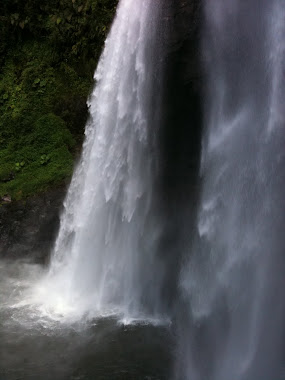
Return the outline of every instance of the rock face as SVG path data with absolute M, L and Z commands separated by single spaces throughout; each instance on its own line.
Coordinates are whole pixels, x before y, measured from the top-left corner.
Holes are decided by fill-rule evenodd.
M 166 296 L 175 307 L 179 294 L 177 290 L 178 276 L 180 272 L 180 263 L 183 258 L 184 253 L 188 251 L 189 240 L 194 234 L 195 217 L 199 194 L 199 171 L 201 147 L 202 123 L 202 102 L 203 90 L 200 49 L 201 40 L 200 35 L 201 30 L 202 12 L 201 0 L 167 0 L 168 42 L 166 46 L 162 114 L 159 141 L 159 162 L 160 168 L 159 187 L 159 193 L 166 224 L 161 239 L 161 255 L 168 271 L 165 276 L 166 280 L 165 287 Z
M 43 194 L 32 197 L 25 201 L 13 202 L 9 204 L 2 204 L 0 208 L 0 256 L 10 258 L 23 258 L 28 256 L 39 262 L 45 262 L 48 258 L 59 227 L 59 217 L 66 191 L 63 187 L 55 190 L 49 191 Z
M 165 179 L 164 181 L 167 192 L 176 194 L 180 187 L 182 194 L 187 192 L 187 185 L 192 186 L 199 167 L 200 158 L 202 123 L 202 109 L 201 105 L 202 93 L 202 77 L 200 49 L 201 40 L 200 33 L 202 14 L 201 0 L 171 0 L 170 7 L 171 18 L 165 77 L 164 100 L 164 123 L 162 131 L 162 161 L 165 167 L 163 171 Z

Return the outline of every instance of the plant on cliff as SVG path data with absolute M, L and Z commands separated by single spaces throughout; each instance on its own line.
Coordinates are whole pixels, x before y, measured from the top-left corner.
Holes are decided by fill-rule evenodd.
M 59 184 L 71 175 L 73 166 L 74 157 L 80 149 L 87 116 L 86 100 L 93 84 L 93 73 L 117 4 L 117 0 L 51 0 L 47 2 L 39 2 L 35 0 L 2 0 L 0 6 L 0 183 L 0 196 L 9 193 L 13 199 L 19 199 Z

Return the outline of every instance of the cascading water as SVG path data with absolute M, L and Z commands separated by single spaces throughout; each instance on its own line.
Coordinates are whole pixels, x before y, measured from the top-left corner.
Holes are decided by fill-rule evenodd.
M 284 248 L 285 202 L 284 194 L 285 182 L 285 112 L 284 103 L 285 95 L 284 70 L 285 54 L 285 2 L 281 0 L 252 0 L 244 2 L 237 0 L 205 0 L 205 24 L 203 48 L 207 81 L 205 115 L 205 126 L 201 169 L 202 191 L 198 215 L 197 234 L 189 259 L 181 275 L 181 292 L 187 316 L 180 317 L 183 322 L 177 373 L 178 379 L 201 380 L 270 380 L 284 379 L 285 339 L 285 318 L 284 282 L 285 264 Z
M 131 318 L 155 317 L 160 309 L 159 304 L 161 284 L 163 273 L 156 271 L 156 247 L 158 243 L 160 232 L 159 216 L 154 207 L 156 168 L 156 146 L 157 123 L 159 118 L 161 58 L 160 50 L 162 39 L 160 28 L 161 8 L 159 2 L 150 0 L 122 0 L 118 7 L 115 20 L 106 42 L 104 51 L 95 74 L 96 86 L 89 102 L 91 117 L 86 129 L 86 139 L 81 160 L 73 177 L 65 204 L 59 234 L 56 242 L 46 286 L 47 294 L 43 295 L 47 306 L 60 312 L 73 311 L 80 317 L 86 313 L 93 316 L 116 312 Z
M 169 365 L 172 354 L 172 338 L 167 330 L 145 326 L 137 326 L 128 330 L 107 319 L 84 325 L 84 335 L 76 323 L 60 324 L 57 319 L 69 322 L 115 314 L 126 320 L 156 320 L 168 315 L 174 299 L 180 291 L 173 320 L 180 337 L 177 353 L 176 378 L 180 380 L 285 380 L 285 301 L 284 296 L 285 248 L 285 200 L 283 192 L 285 185 L 285 110 L 284 106 L 285 92 L 285 0 L 204 0 L 204 32 L 202 48 L 205 73 L 205 122 L 201 168 L 201 191 L 197 216 L 196 231 L 192 231 L 193 207 L 189 205 L 195 196 L 187 194 L 197 173 L 182 175 L 195 155 L 188 152 L 180 135 L 174 148 L 171 137 L 183 132 L 172 133 L 172 118 L 166 123 L 168 131 L 161 134 L 161 104 L 172 106 L 160 97 L 165 31 L 162 25 L 167 19 L 163 13 L 168 6 L 174 16 L 177 8 L 182 9 L 188 2 L 163 1 L 147 0 L 121 0 L 116 17 L 95 75 L 96 87 L 90 98 L 90 115 L 82 157 L 75 172 L 65 203 L 60 229 L 47 275 L 35 264 L 1 262 L 0 329 L 0 371 L 6 379 L 39 377 L 44 379 L 87 378 L 125 379 L 144 378 L 169 378 Z M 177 270 L 181 262 L 181 254 L 187 244 L 182 271 Z M 182 66 L 177 57 L 170 71 Z M 184 87 L 167 86 L 165 92 Z M 169 170 L 173 173 L 178 169 L 169 184 Z M 187 114 L 183 107 L 182 119 Z M 178 146 L 182 142 L 181 156 Z M 182 158 L 188 156 L 185 165 Z

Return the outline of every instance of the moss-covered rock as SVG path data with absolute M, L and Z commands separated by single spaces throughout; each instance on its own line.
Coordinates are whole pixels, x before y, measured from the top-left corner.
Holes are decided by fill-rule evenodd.
M 69 178 L 72 172 L 74 157 L 80 149 L 83 137 L 84 126 L 88 116 L 86 100 L 93 86 L 93 73 L 104 43 L 105 37 L 114 14 L 117 0 L 89 0 L 81 4 L 80 0 L 55 0 L 41 4 L 32 0 L 12 2 L 4 0 L 0 4 L 2 36 L 6 36 L 6 40 L 0 42 L 1 57 L 0 62 L 0 197 L 8 193 L 14 200 L 21 199 L 59 184 Z

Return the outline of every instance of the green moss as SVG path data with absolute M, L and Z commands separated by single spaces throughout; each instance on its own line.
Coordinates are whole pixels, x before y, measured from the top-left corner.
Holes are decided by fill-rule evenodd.
M 70 177 L 72 172 L 75 153 L 79 151 L 82 142 L 84 128 L 87 118 L 86 100 L 93 86 L 93 73 L 104 43 L 107 32 L 115 11 L 117 0 L 88 0 L 83 3 L 79 0 L 53 0 L 43 3 L 32 0 L 19 0 L 12 2 L 4 0 L 0 5 L 1 20 L 0 33 L 4 37 L 0 43 L 0 195 L 9 194 L 14 199 L 19 199 L 47 189 L 52 186 L 56 186 Z
M 28 42 L 22 49 L 12 51 L 7 59 L 0 82 L 0 197 L 9 192 L 13 199 L 27 196 L 45 189 L 62 181 L 71 174 L 73 163 L 72 153 L 78 134 L 81 135 L 82 126 L 86 119 L 81 120 L 80 133 L 76 133 L 78 128 L 71 123 L 73 135 L 68 127 L 67 120 L 72 118 L 68 110 L 69 99 L 73 102 L 79 99 L 87 97 L 90 86 L 90 81 L 81 79 L 72 68 L 66 71 L 66 65 L 55 67 L 51 66 L 49 51 L 50 47 L 42 44 Z M 42 156 L 47 154 L 50 159 L 43 163 Z M 61 104 L 65 104 L 66 108 L 60 107 Z M 16 164 L 24 162 L 23 166 Z M 19 70 L 18 64 L 22 64 Z
M 75 141 L 72 135 L 61 118 L 51 113 L 49 113 L 37 119 L 31 128 L 30 132 L 22 135 L 9 144 L 7 149 L 2 150 L 0 156 L 0 195 L 2 196 L 7 193 L 11 195 L 13 199 L 17 199 L 31 195 L 37 192 L 45 190 L 50 186 L 58 184 L 71 175 L 73 164 L 73 158 L 70 150 L 74 145 Z

